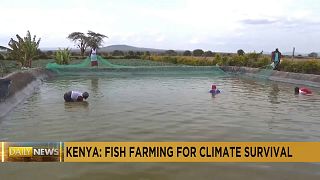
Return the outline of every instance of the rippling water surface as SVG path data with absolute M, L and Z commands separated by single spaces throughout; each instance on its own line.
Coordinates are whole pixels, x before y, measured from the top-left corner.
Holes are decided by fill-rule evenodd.
M 37 92 L 0 121 L 0 139 L 6 141 L 320 141 L 320 95 L 308 96 L 297 96 L 293 94 L 294 85 L 276 83 L 268 81 L 256 81 L 234 77 L 228 77 L 203 75 L 201 76 L 160 76 L 106 77 L 79 77 L 59 78 L 44 82 Z M 6 179 L 11 178 L 26 178 L 28 174 L 39 177 L 66 179 L 90 178 L 97 179 L 234 179 L 320 179 L 320 165 L 308 163 L 164 163 L 87 163 L 80 164 L 70 163 L 17 163 L 1 165 L 0 175 Z M 63 99 L 63 93 L 69 90 L 89 91 L 90 95 L 87 103 L 65 103 Z M 208 93 L 211 83 L 216 83 L 222 92 L 214 97 Z

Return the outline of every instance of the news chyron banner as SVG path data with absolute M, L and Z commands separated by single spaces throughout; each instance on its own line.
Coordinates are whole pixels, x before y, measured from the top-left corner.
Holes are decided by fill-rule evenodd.
M 63 154 L 63 143 L 61 142 L 2 142 L 1 145 L 1 152 L 2 162 L 62 162 Z
M 1 142 L 1 152 L 2 162 L 320 162 L 320 142 Z

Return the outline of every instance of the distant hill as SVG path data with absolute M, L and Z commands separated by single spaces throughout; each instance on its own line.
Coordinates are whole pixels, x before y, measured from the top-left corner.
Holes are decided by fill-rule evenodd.
M 107 52 L 109 53 L 115 51 L 113 50 L 117 50 L 125 52 L 131 51 L 138 52 L 136 51 L 143 52 L 147 52 L 145 51 L 154 52 L 160 52 L 158 53 L 164 52 L 169 49 L 158 49 L 152 48 L 138 47 L 126 45 L 111 45 L 109 46 L 103 47 L 98 50 L 100 52 Z M 59 49 L 56 47 L 41 47 L 43 48 L 39 48 L 43 51 L 56 51 Z M 301 55 L 306 57 L 307 55 L 308 57 L 308 53 L 295 52 L 295 56 Z M 77 48 L 73 47 L 71 49 L 72 52 L 79 52 L 81 51 Z M 292 52 L 282 52 L 283 55 L 291 56 L 292 54 Z M 184 51 L 184 50 L 174 50 L 179 53 L 185 52 Z M 265 52 L 262 53 L 268 55 L 269 55 L 272 53 L 267 51 Z M 223 53 L 221 54 L 228 53 L 228 52 L 216 52 L 217 53 Z M 87 52 L 90 51 L 90 48 L 87 48 Z M 317 52 L 319 56 L 320 56 L 320 52 Z M 231 53 L 233 52 L 229 52 L 230 54 Z
M 160 53 L 166 51 L 166 49 L 160 49 L 150 48 L 138 47 L 126 45 L 112 45 L 104 47 L 98 49 L 99 52 L 107 52 L 109 53 L 114 51 L 117 50 L 125 52 L 131 51 L 138 52 L 136 51 L 143 52 L 147 52 L 145 51 L 154 52 L 158 52 Z M 47 51 L 56 51 L 60 48 L 52 47 L 44 47 L 39 49 L 46 52 Z M 71 48 L 71 52 L 79 52 L 81 51 L 77 48 Z M 90 51 L 90 48 L 87 48 L 86 52 Z M 179 52 L 178 49 L 177 52 Z
M 143 52 L 147 51 L 152 52 L 163 52 L 167 50 L 161 49 L 147 48 L 137 47 L 126 45 L 109 45 L 111 46 L 107 46 L 99 49 L 99 52 L 114 52 L 112 51 L 117 50 L 125 52 L 132 51 L 136 52 L 138 51 Z

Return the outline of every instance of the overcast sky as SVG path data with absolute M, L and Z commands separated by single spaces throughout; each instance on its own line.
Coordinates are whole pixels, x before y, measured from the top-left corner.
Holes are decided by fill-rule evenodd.
M 73 44 L 66 38 L 69 33 L 76 31 L 86 32 L 90 30 L 104 34 L 109 37 L 103 45 L 124 44 L 142 47 L 169 49 L 188 49 L 192 50 L 198 48 L 214 51 L 234 52 L 241 48 L 247 51 L 262 51 L 269 52 L 277 48 L 284 52 L 290 52 L 294 46 L 298 52 L 308 53 L 314 51 L 320 52 L 320 0 L 152 0 L 54 0 L 50 1 L 38 0 L 1 0 L 0 5 L 1 22 L 0 31 L 0 45 L 7 45 L 9 39 L 17 34 L 25 35 L 28 29 L 42 39 L 40 47 L 68 47 L 75 48 Z

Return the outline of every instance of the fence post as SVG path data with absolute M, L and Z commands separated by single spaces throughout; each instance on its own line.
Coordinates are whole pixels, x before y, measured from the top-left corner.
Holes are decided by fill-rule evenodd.
M 295 50 L 295 47 L 293 47 L 292 60 L 293 62 Z

